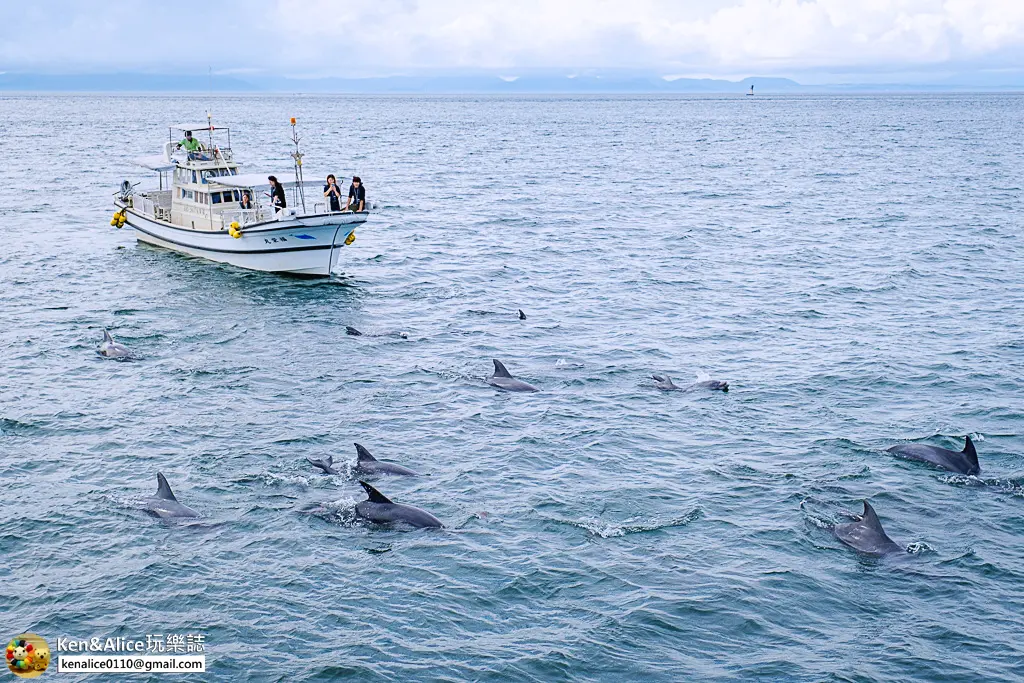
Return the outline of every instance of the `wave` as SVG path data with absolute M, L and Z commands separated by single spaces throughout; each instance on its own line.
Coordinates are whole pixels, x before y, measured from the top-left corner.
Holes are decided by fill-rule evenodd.
M 609 538 L 622 537 L 627 535 L 657 531 L 686 526 L 701 518 L 703 514 L 699 508 L 695 508 L 684 515 L 666 522 L 633 520 L 616 523 L 594 518 L 579 520 L 562 519 L 549 517 L 545 518 L 555 523 L 578 528 L 586 531 L 589 535 L 600 538 Z

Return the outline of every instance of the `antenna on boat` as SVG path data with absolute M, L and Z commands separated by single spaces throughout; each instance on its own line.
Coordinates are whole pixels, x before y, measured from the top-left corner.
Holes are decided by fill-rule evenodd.
M 290 155 L 294 158 L 295 176 L 297 181 L 298 191 L 304 214 L 306 211 L 304 196 L 303 182 L 302 173 L 302 159 L 303 155 L 299 148 L 300 137 L 297 134 L 296 126 L 297 122 L 295 117 L 290 117 L 290 123 L 292 130 L 292 141 L 295 146 L 295 151 Z

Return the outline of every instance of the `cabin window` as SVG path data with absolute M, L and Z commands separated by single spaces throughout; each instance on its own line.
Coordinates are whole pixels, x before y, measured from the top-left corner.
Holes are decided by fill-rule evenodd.
M 213 204 L 217 204 L 221 203 L 221 193 L 219 192 L 215 192 L 211 194 L 211 199 Z M 229 193 L 224 193 L 227 194 Z
M 192 170 L 194 171 L 191 171 L 191 182 L 193 183 L 197 183 L 197 178 L 196 171 Z

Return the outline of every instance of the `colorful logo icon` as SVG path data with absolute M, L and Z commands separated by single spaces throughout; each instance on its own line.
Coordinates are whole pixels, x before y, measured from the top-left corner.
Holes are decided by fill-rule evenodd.
M 7 643 L 6 654 L 7 667 L 17 676 L 23 678 L 33 678 L 41 675 L 48 667 L 50 663 L 50 649 L 44 638 L 32 633 L 22 633 Z

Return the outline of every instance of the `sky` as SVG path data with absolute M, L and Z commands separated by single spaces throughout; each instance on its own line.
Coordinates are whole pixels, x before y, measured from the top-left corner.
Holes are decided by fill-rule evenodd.
M 36 0 L 7 9 L 0 30 L 0 71 L 62 73 L 107 72 L 204 73 L 208 70 L 258 79 L 261 75 L 293 77 L 358 77 L 483 71 L 511 76 L 536 70 L 562 70 L 567 73 L 606 69 L 638 70 L 666 76 L 737 78 L 753 75 L 794 77 L 804 82 L 882 81 L 908 77 L 935 78 L 951 74 L 1019 74 L 1024 72 L 1024 0 L 558 0 L 221 0 L 158 2 L 143 0 Z

